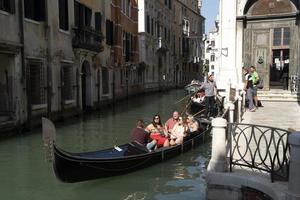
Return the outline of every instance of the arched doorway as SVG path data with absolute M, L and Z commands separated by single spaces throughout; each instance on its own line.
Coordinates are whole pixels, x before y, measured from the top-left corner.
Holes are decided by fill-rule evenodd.
M 91 93 L 92 82 L 90 66 L 89 62 L 85 60 L 82 65 L 82 69 L 81 74 L 82 74 L 81 79 L 82 100 L 82 109 L 85 111 L 89 109 L 91 109 L 92 105 L 92 91 Z
M 298 5 L 297 1 L 291 0 L 283 0 L 279 1 L 275 0 L 249 0 L 244 7 L 244 40 L 243 59 L 246 66 L 254 65 L 264 82 L 264 90 L 275 89 L 288 89 L 288 77 L 297 71 L 299 59 L 299 51 L 297 45 L 299 41 L 298 30 L 298 19 L 297 17 Z

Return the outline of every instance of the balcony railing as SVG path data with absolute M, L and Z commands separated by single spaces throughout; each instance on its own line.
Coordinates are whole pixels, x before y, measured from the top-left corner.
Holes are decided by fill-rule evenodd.
M 73 48 L 79 48 L 88 50 L 93 51 L 98 53 L 102 51 L 103 51 L 103 47 L 101 43 L 102 43 L 103 37 L 101 33 L 96 31 L 91 27 L 75 27 L 77 28 L 73 28 L 73 35 L 72 42 Z

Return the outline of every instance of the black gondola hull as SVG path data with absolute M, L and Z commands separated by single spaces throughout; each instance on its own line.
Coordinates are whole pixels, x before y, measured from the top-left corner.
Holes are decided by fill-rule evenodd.
M 53 166 L 56 177 L 63 182 L 77 182 L 125 174 L 131 172 L 156 164 L 179 155 L 180 154 L 187 151 L 200 144 L 205 134 L 211 131 L 209 129 L 204 132 L 192 136 L 181 145 L 177 145 L 172 147 L 162 148 L 152 152 L 143 153 L 139 152 L 135 155 L 126 155 L 126 151 L 131 148 L 128 144 L 120 146 L 124 151 L 124 156 L 119 156 L 116 154 L 120 153 L 114 148 L 106 150 L 86 153 L 69 153 L 60 149 L 54 145 L 53 151 L 54 153 L 54 159 Z M 112 157 L 108 157 L 111 153 Z

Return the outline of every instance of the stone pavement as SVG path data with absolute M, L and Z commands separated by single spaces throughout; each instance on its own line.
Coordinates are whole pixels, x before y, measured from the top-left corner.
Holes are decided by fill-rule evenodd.
M 259 107 L 255 112 L 251 112 L 247 109 L 243 116 L 243 118 L 242 123 L 262 125 L 269 126 L 276 128 L 279 128 L 287 130 L 289 129 L 293 129 L 297 131 L 300 131 L 300 107 L 299 103 L 295 102 L 280 102 L 262 101 L 262 105 L 265 107 Z

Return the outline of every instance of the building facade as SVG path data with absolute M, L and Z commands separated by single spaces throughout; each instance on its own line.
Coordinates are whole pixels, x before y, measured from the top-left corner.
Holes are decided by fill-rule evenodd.
M 174 81 L 176 85 L 180 86 L 184 85 L 188 83 L 194 79 L 203 80 L 201 54 L 202 56 L 202 39 L 204 31 L 204 22 L 206 20 L 202 17 L 201 12 L 202 0 L 193 0 L 189 1 L 185 0 L 174 0 L 174 19 L 173 28 L 175 35 L 173 36 L 174 50 L 173 48 L 174 62 Z
M 137 0 L 111 0 L 111 21 L 106 21 L 106 44 L 112 46 L 111 56 L 114 68 L 113 79 L 113 87 L 114 99 L 118 99 L 142 92 L 143 90 L 142 86 L 143 80 L 143 71 L 139 66 L 138 34 L 138 7 Z
M 7 29 L 1 29 L 0 34 L 0 97 L 0 122 L 1 130 L 12 127 L 20 127 L 25 124 L 30 127 L 32 123 L 40 121 L 41 116 L 49 116 L 53 118 L 59 118 L 68 115 L 73 115 L 87 109 L 94 107 L 102 95 L 106 94 L 100 85 L 108 85 L 109 78 L 103 72 L 106 65 L 100 54 L 103 50 L 102 41 L 102 17 L 106 6 L 99 1 L 84 1 L 60 0 L 56 1 L 34 0 L 15 1 L 11 0 L 2 0 L 0 6 L 0 23 L 2 28 L 8 24 Z M 108 93 L 112 91 L 109 87 Z
M 205 54 L 204 63 L 204 68 L 206 69 L 203 69 L 204 73 L 211 72 L 214 76 L 214 78 L 218 85 L 220 84 L 218 80 L 219 80 L 219 76 L 220 68 L 219 59 L 221 55 L 221 53 L 225 53 L 224 52 L 220 52 L 219 43 L 219 23 L 218 16 L 215 22 L 215 27 L 203 38 L 204 44 L 204 56 Z
M 202 37 L 204 30 L 204 19 L 201 15 L 201 11 L 202 1 L 196 0 L 189 1 L 177 0 L 161 0 L 157 1 L 145 0 L 139 0 L 139 31 L 140 61 L 145 67 L 145 90 L 159 90 L 167 87 L 167 88 L 185 85 L 194 79 L 202 79 L 202 61 L 201 57 L 202 53 Z
M 222 0 L 220 3 L 220 41 L 221 49 L 228 49 L 228 56 L 221 56 L 222 76 L 222 82 L 230 82 L 239 85 L 242 83 L 242 67 L 254 65 L 264 82 L 264 90 L 280 89 L 285 90 L 289 89 L 292 90 L 295 86 L 292 79 L 299 76 L 299 20 L 298 16 L 299 8 L 299 2 L 292 0 L 280 0 L 282 1 L 270 0 L 267 1 L 261 0 L 256 1 L 252 0 L 245 0 L 234 2 L 229 2 Z
M 200 56 L 201 57 L 200 45 L 204 21 L 200 11 L 201 1 L 158 0 L 160 1 L 116 0 L 58 0 L 54 1 L 38 0 L 1 0 L 0 5 L 0 27 L 7 27 L 0 31 L 0 124 L 1 131 L 12 128 L 25 126 L 29 128 L 40 121 L 41 116 L 47 116 L 53 119 L 58 119 L 73 115 L 105 105 L 119 99 L 144 92 L 163 89 L 183 85 L 195 78 L 199 78 L 201 70 Z M 140 13 L 142 20 L 139 27 L 138 2 L 145 9 Z
M 147 0 L 139 0 L 139 38 L 140 60 L 141 64 L 145 66 L 145 80 L 144 85 L 146 91 L 155 91 L 163 89 L 167 87 L 172 87 L 173 73 L 173 63 L 172 54 L 173 44 L 171 41 L 171 39 L 174 34 L 172 31 L 173 14 L 172 12 L 173 4 L 171 0 L 166 1 L 162 0 L 155 1 Z

